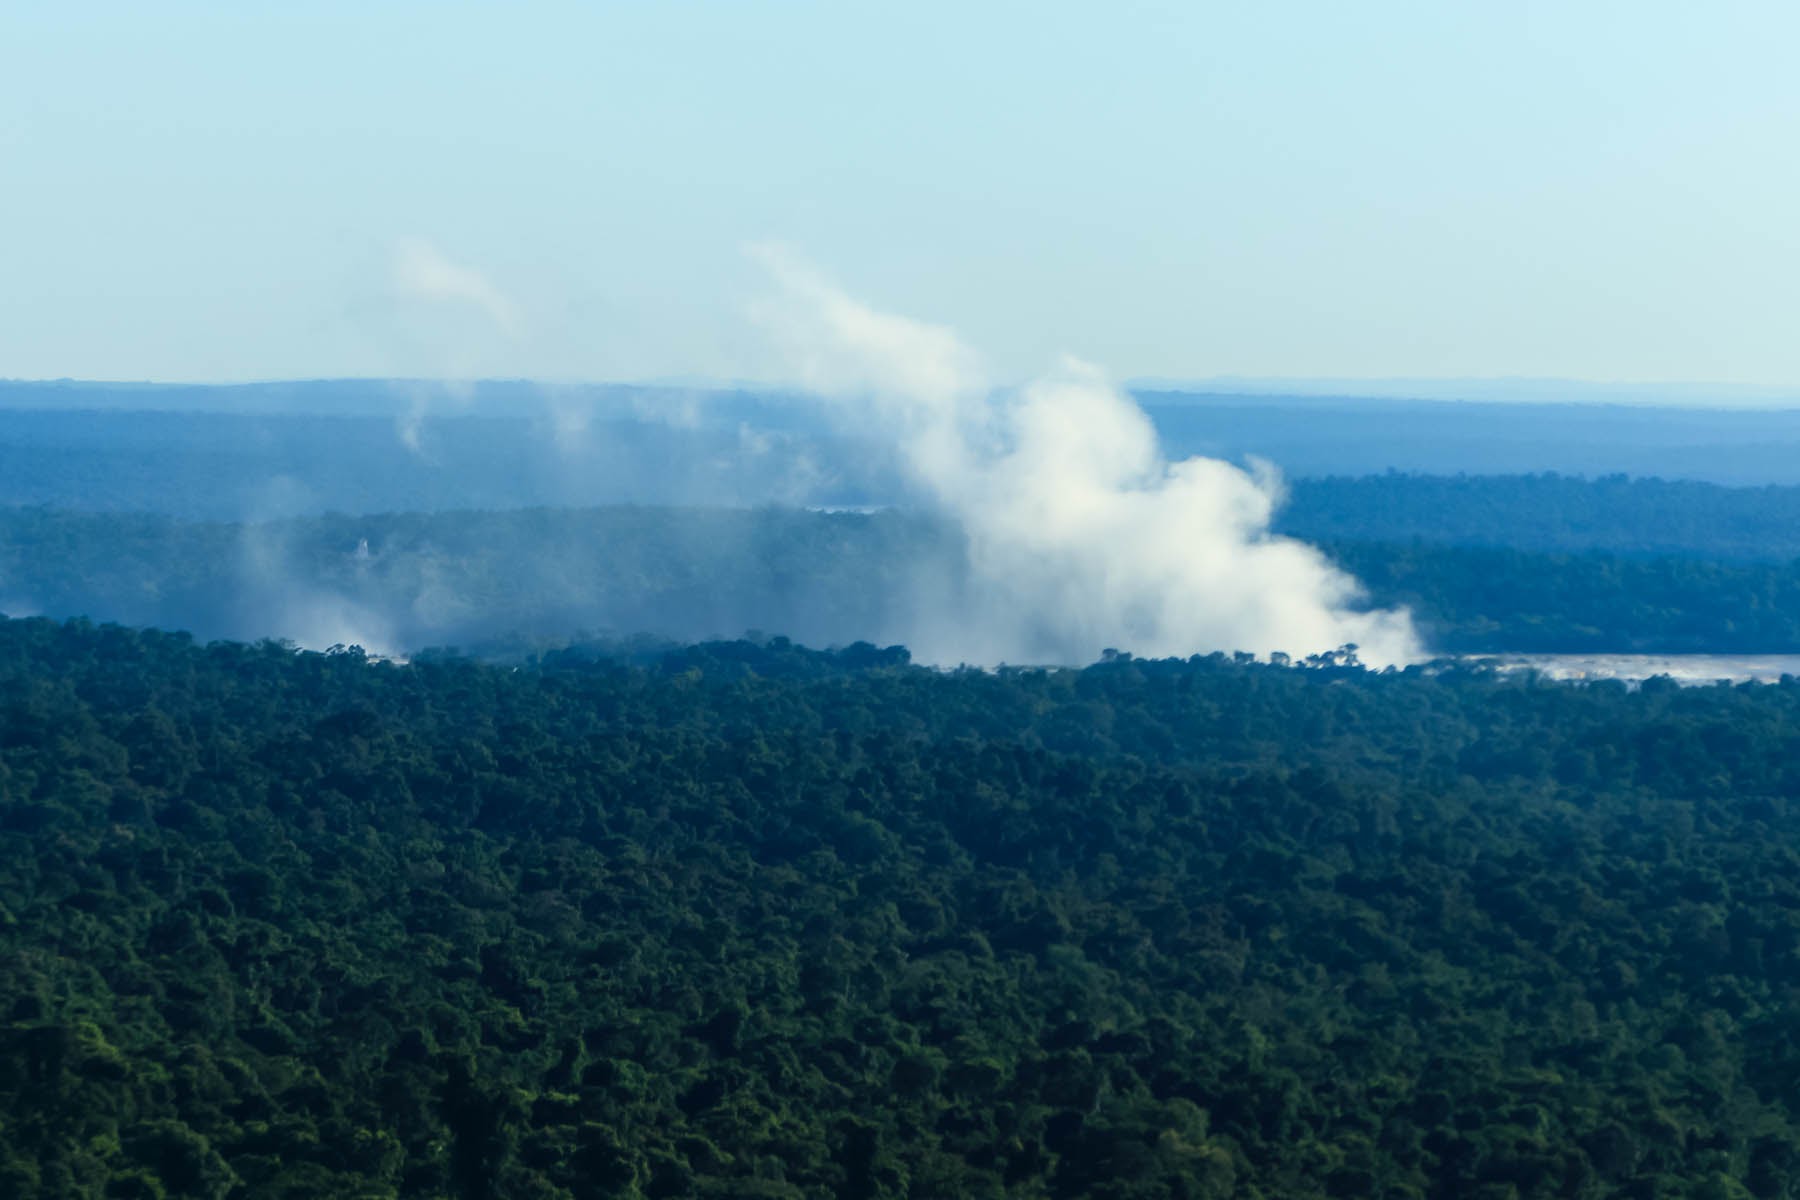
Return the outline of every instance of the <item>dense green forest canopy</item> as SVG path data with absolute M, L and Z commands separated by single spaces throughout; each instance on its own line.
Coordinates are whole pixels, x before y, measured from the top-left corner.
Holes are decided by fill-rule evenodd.
M 435 654 L 406 665 L 86 624 L 0 621 L 0 1193 L 10 1196 L 801 1197 L 1781 1197 L 1800 1169 L 1800 683 L 1710 688 L 1572 686 L 1443 665 L 1376 674 L 1333 664 L 1286 670 L 1225 656 L 1145 662 L 1120 653 L 1086 670 L 927 671 L 869 644 L 821 655 L 776 638 L 616 656 L 577 647 L 506 668 Z
M 0 508 L 0 612 L 73 616 L 192 631 L 203 638 L 287 637 L 318 648 L 342 642 L 390 652 L 453 644 L 472 648 L 597 633 L 649 633 L 683 640 L 734 637 L 752 628 L 820 645 L 909 641 L 921 613 L 955 611 L 968 557 L 961 533 L 942 521 L 903 512 L 815 512 L 791 508 L 701 509 L 620 506 L 598 509 L 333 516 L 256 524 L 185 522 L 153 515 Z M 1410 607 L 1431 649 L 1444 653 L 1559 652 L 1800 652 L 1800 559 L 1776 562 L 1671 555 L 1337 539 L 1320 543 L 1327 554 L 1366 585 L 1371 607 Z M 1469 485 L 1477 509 L 1496 493 Z

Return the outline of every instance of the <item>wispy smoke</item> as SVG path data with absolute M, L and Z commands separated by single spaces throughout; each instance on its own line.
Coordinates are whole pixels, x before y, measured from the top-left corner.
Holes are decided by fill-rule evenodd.
M 419 239 L 405 239 L 396 246 L 393 264 L 393 282 L 397 291 L 410 298 L 472 306 L 492 320 L 503 332 L 513 333 L 519 325 L 518 309 L 511 299 L 479 272 L 452 261 L 432 244 Z
M 429 242 L 410 237 L 395 244 L 390 278 L 396 296 L 409 303 L 471 315 L 504 341 L 514 340 L 521 328 L 520 310 L 514 301 L 483 274 L 453 260 Z M 397 420 L 397 432 L 404 445 L 415 454 L 424 454 L 422 435 L 425 420 L 437 394 L 465 403 L 471 394 L 466 381 L 478 365 L 471 339 L 440 328 L 432 341 L 446 350 L 446 363 L 450 368 L 450 380 L 436 384 L 408 384 L 408 406 Z
M 1406 612 L 1357 610 L 1360 586 L 1308 545 L 1268 533 L 1281 490 L 1273 467 L 1252 472 L 1210 458 L 1165 461 L 1148 417 L 1093 367 L 1070 358 L 1022 390 L 997 392 L 985 379 L 978 358 L 949 330 L 869 309 L 779 247 L 754 248 L 779 288 L 757 314 L 783 340 L 809 388 L 835 399 L 846 423 L 875 424 L 892 442 L 904 470 L 923 497 L 961 525 L 968 539 L 968 576 L 956 591 L 923 600 L 911 647 L 926 662 L 1090 662 L 1109 646 L 1158 657 L 1231 649 L 1309 655 L 1356 643 L 1363 661 L 1378 666 L 1419 658 L 1419 645 Z
M 240 636 L 267 636 L 273 630 L 303 649 L 322 650 L 339 645 L 357 645 L 374 654 L 395 655 L 396 643 L 388 617 L 317 581 L 321 572 L 296 566 L 281 526 L 247 521 L 240 530 L 238 586 L 257 626 L 248 628 Z

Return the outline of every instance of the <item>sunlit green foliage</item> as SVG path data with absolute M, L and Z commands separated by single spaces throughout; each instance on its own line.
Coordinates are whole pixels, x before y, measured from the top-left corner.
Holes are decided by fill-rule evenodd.
M 778 641 L 689 647 L 634 665 L 575 650 L 506 669 L 436 655 L 408 666 L 44 620 L 0 625 L 0 1190 L 5 1196 L 808 1197 L 1772 1197 L 1789 1195 L 1800 1148 L 1800 687 L 1570 687 L 1462 670 L 1372 674 L 1333 665 L 1281 670 L 1229 658 L 1146 663 L 1121 654 L 1085 671 L 930 672 L 873 646 L 820 655 Z

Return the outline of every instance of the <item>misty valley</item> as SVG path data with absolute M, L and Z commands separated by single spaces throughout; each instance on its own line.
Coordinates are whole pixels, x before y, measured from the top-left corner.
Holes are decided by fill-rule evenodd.
M 0 386 L 0 1190 L 7 1197 L 626 1197 L 1415 1198 L 1789 1198 L 1800 1172 L 1800 689 L 1784 656 L 1800 655 L 1800 478 L 1728 473 L 1731 421 L 1713 460 L 1688 414 L 1544 407 L 1495 450 L 1484 410 L 1431 409 L 1439 470 L 1407 439 L 1352 438 L 1354 403 L 1307 423 L 1323 400 L 1115 394 L 1079 373 L 911 442 L 861 431 L 790 396 L 617 389 L 571 398 L 503 384 L 423 401 L 400 385 L 270 385 L 238 392 L 75 385 Z M 1740 430 L 1780 446 L 1781 421 L 1761 413 Z
M 252 523 L 186 521 L 145 513 L 91 513 L 33 507 L 0 509 L 0 613 L 72 617 L 190 631 L 203 640 L 281 638 L 318 651 L 340 643 L 391 656 L 453 646 L 486 657 L 515 656 L 573 641 L 651 636 L 676 642 L 738 637 L 751 630 L 825 648 L 859 641 L 906 645 L 929 658 L 945 624 L 977 614 L 963 532 L 941 519 L 898 511 L 822 512 L 790 508 L 716 509 L 621 507 L 316 517 Z M 1367 607 L 1409 609 L 1432 652 L 1446 654 L 1569 653 L 1800 653 L 1800 555 L 1786 561 L 1719 557 L 1700 529 L 1688 554 L 1633 550 L 1627 538 L 1655 542 L 1672 536 L 1666 525 L 1621 530 L 1605 547 L 1577 550 L 1344 538 L 1319 543 L 1330 558 L 1364 583 Z M 1551 520 L 1530 518 L 1545 481 L 1510 479 L 1512 507 L 1530 537 L 1556 537 Z M 1455 511 L 1438 503 L 1438 480 L 1377 477 L 1365 487 L 1425 493 L 1423 510 L 1449 521 Z M 1772 507 L 1770 545 L 1795 529 Z
M 734 639 L 751 630 L 816 646 L 905 643 L 920 661 L 1086 663 L 1108 648 L 1151 654 L 1241 650 L 1307 655 L 1359 640 L 1355 613 L 1409 612 L 1417 636 L 1395 639 L 1395 658 L 1492 653 L 1778 653 L 1800 651 L 1800 472 L 1745 486 L 1733 472 L 1750 437 L 1800 464 L 1800 424 L 1781 412 L 1725 413 L 1544 405 L 1513 405 L 1506 441 L 1493 437 L 1498 406 L 1142 392 L 1141 411 L 1100 391 L 1103 412 L 1150 467 L 1189 452 L 1293 471 L 1264 494 L 1220 463 L 1226 490 L 1194 493 L 1191 506 L 1218 514 L 1191 526 L 1180 496 L 1161 508 L 1121 509 L 1109 528 L 1062 538 L 1083 520 L 1055 512 L 1061 491 L 1130 498 L 1138 481 L 1055 478 L 1055 448 L 1030 441 L 1029 410 L 999 409 L 1007 453 L 971 446 L 958 470 L 987 484 L 946 496 L 907 459 L 907 443 L 786 393 L 485 385 L 459 392 L 422 384 L 346 382 L 199 388 L 0 384 L 0 610 L 187 630 L 202 639 L 284 639 L 314 650 L 341 643 L 392 656 L 447 645 L 489 655 L 594 638 Z M 1390 433 L 1396 422 L 1434 440 L 1447 474 L 1404 470 L 1417 457 Z M 1670 478 L 1620 473 L 1618 466 L 1676 447 L 1685 453 Z M 1242 613 L 1312 592 L 1320 610 L 1259 624 Z M 1243 595 L 1196 621 L 1184 610 L 1241 575 Z M 1319 560 L 1258 564 L 1256 552 L 1316 546 Z M 1175 587 L 1170 563 L 1191 573 Z

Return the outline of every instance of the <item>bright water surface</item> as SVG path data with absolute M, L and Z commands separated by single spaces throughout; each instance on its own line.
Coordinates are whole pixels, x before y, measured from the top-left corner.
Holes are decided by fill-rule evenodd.
M 1667 676 L 1682 684 L 1710 684 L 1720 680 L 1776 682 L 1785 674 L 1800 676 L 1800 655 L 1636 654 L 1523 654 L 1480 656 L 1500 661 L 1504 669 L 1534 668 L 1555 679 L 1579 680 L 1614 679 L 1637 682 L 1655 676 Z

